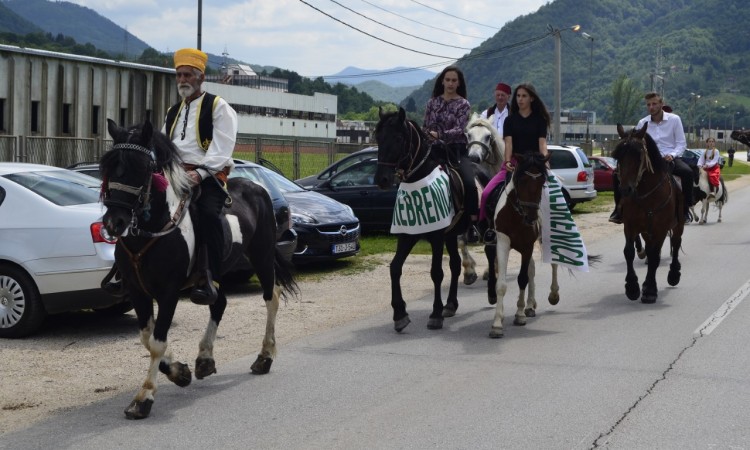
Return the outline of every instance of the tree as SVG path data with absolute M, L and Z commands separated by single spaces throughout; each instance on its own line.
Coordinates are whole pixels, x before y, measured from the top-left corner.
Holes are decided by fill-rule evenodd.
M 414 98 L 410 96 L 406 99 L 404 109 L 408 112 L 415 112 L 417 111 L 416 102 Z
M 632 124 L 637 123 L 638 117 L 638 112 L 641 106 L 641 91 L 634 85 L 632 81 L 624 75 L 620 75 L 613 83 L 612 98 L 612 103 L 610 109 L 611 123 Z

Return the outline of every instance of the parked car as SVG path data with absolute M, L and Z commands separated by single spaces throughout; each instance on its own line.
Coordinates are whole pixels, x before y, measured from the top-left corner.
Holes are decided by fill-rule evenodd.
M 702 156 L 706 149 L 686 149 L 682 156 L 683 159 L 690 165 L 697 165 L 698 160 Z M 726 162 L 724 157 L 720 155 L 719 158 L 719 165 L 722 170 Z
M 591 163 L 581 148 L 573 146 L 568 146 L 548 145 L 548 150 L 550 154 L 550 167 L 560 180 L 563 187 L 563 194 L 568 204 L 569 209 L 572 211 L 576 204 L 592 200 L 597 197 L 597 193 L 594 184 L 594 171 Z
M 594 171 L 594 183 L 596 191 L 609 191 L 613 190 L 613 175 L 618 163 L 614 158 L 601 156 L 592 156 L 588 158 L 592 164 Z
M 99 200 L 100 181 L 89 176 L 64 169 L 44 165 L 20 163 L 0 163 L 0 338 L 18 338 L 34 333 L 40 328 L 46 315 L 84 309 L 93 309 L 102 313 L 121 314 L 133 309 L 128 301 L 108 295 L 100 287 L 101 281 L 114 264 L 114 240 L 108 236 L 101 221 L 103 210 Z
M 289 180 L 275 171 L 251 162 L 235 160 L 235 169 L 231 172 L 230 177 L 243 177 L 248 178 L 266 187 L 270 187 L 281 192 L 291 206 L 291 220 L 297 236 L 297 244 L 293 254 L 292 261 L 297 264 L 336 259 L 356 255 L 360 250 L 360 222 L 350 207 L 320 193 L 308 190 Z
M 319 185 L 329 179 L 336 174 L 362 161 L 374 158 L 377 159 L 378 147 L 368 147 L 351 154 L 332 164 L 317 174 L 295 180 L 295 182 L 301 186 L 309 189 Z
M 382 190 L 374 183 L 374 175 L 377 168 L 377 158 L 368 158 L 339 171 L 325 181 L 312 188 L 315 191 L 332 198 L 351 207 L 364 229 L 369 230 L 390 230 L 393 210 L 395 203 L 398 185 L 394 184 L 390 189 Z
M 289 203 L 284 196 L 282 192 L 273 185 L 267 185 L 261 182 L 268 192 L 272 200 L 277 227 L 277 247 L 285 260 L 290 261 L 297 245 L 297 236 L 292 226 L 291 214 Z M 67 168 L 71 170 L 78 172 L 84 173 L 96 178 L 101 178 L 98 163 L 90 162 L 75 163 Z M 228 279 L 246 280 L 253 272 L 249 260 L 243 258 L 242 262 L 228 275 Z M 242 161 L 236 160 L 236 163 L 245 163 Z

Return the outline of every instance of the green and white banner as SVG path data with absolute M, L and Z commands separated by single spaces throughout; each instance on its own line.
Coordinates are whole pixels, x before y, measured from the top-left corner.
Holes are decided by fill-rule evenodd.
M 561 265 L 584 272 L 589 272 L 587 251 L 582 237 L 566 204 L 560 182 L 554 174 L 550 174 L 545 185 L 544 196 L 540 206 L 542 217 L 542 250 L 543 262 Z
M 446 173 L 437 167 L 427 177 L 412 183 L 400 183 L 394 208 L 391 229 L 391 233 L 420 234 L 427 232 L 443 229 L 449 226 L 454 216 L 454 210 L 449 189 L 449 179 Z

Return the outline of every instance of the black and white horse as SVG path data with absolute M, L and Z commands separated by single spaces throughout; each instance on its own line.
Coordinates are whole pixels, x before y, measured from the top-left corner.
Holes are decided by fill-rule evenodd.
M 728 192 L 726 189 L 723 178 L 720 178 L 719 186 L 716 192 L 711 193 L 709 184 L 708 173 L 702 168 L 696 168 L 699 172 L 697 188 L 694 191 L 694 199 L 701 201 L 701 210 L 700 219 L 692 207 L 692 214 L 695 221 L 699 221 L 699 224 L 705 224 L 707 221 L 709 207 L 712 202 L 718 210 L 719 215 L 717 222 L 722 222 L 722 208 L 728 201 Z
M 108 129 L 114 143 L 112 149 L 102 156 L 100 163 L 103 202 L 107 209 L 103 221 L 108 232 L 118 238 L 115 254 L 115 264 L 121 275 L 124 286 L 137 315 L 141 341 L 151 355 L 148 373 L 141 388 L 125 411 L 128 419 L 141 419 L 149 416 L 157 386 L 158 371 L 164 373 L 169 380 L 182 387 L 189 385 L 192 377 L 188 365 L 174 359 L 168 345 L 167 336 L 182 289 L 190 285 L 195 260 L 196 240 L 188 205 L 191 198 L 191 188 L 176 149 L 165 135 L 154 131 L 150 122 L 124 130 L 108 119 Z M 225 210 L 225 254 L 223 265 L 228 269 L 240 258 L 248 257 L 260 281 L 267 310 L 266 330 L 259 356 L 251 367 L 253 373 L 263 374 L 268 372 L 276 354 L 275 325 L 280 296 L 298 291 L 287 262 L 282 259 L 275 246 L 276 224 L 271 200 L 264 188 L 247 180 L 238 178 L 229 180 L 227 189 L 232 201 L 231 208 Z M 216 372 L 213 351 L 218 326 L 227 305 L 226 296 L 220 291 L 217 301 L 209 307 L 210 319 L 200 342 L 195 367 L 195 377 L 201 379 Z M 154 300 L 159 310 L 154 318 Z

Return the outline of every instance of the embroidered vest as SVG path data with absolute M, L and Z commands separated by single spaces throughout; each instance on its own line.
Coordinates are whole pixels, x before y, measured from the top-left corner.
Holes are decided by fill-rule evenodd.
M 197 109 L 198 119 L 198 127 L 195 129 L 197 134 L 196 139 L 202 149 L 206 151 L 210 145 L 213 137 L 213 122 L 212 115 L 220 97 L 206 92 L 203 96 L 202 100 Z M 182 110 L 185 106 L 185 102 L 183 101 L 169 108 L 166 118 L 165 128 L 170 139 L 173 139 L 174 131 L 176 127 L 176 120 Z

